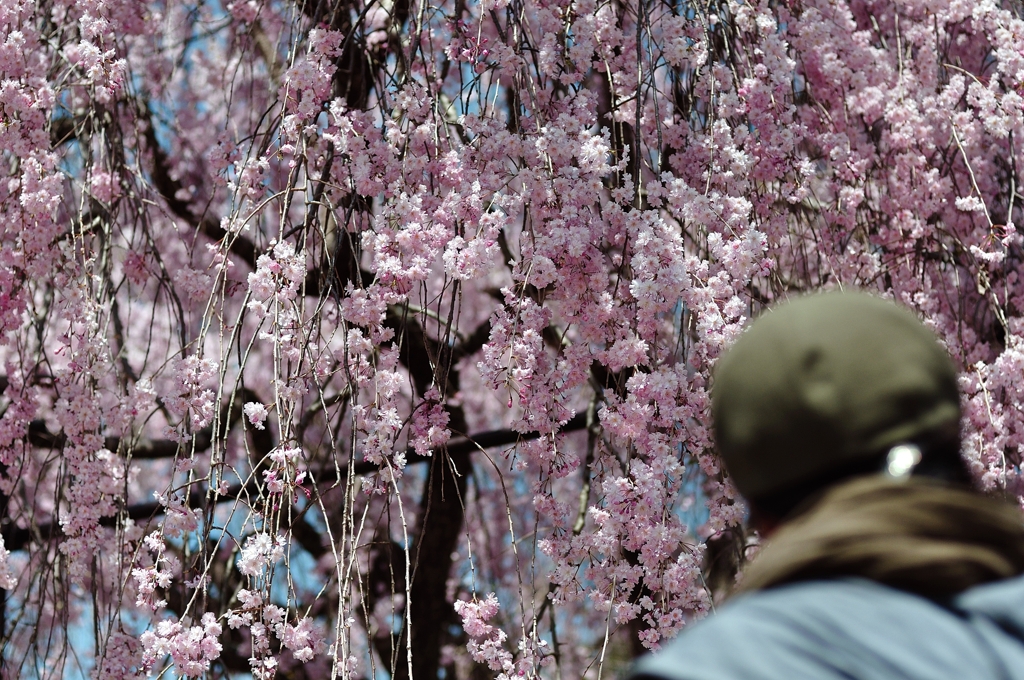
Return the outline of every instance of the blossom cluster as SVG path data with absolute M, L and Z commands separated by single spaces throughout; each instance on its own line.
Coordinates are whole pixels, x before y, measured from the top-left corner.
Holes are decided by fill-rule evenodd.
M 279 606 L 266 602 L 259 592 L 241 589 L 236 596 L 242 607 L 229 611 L 227 620 L 230 628 L 237 629 L 244 626 L 248 628 L 252 641 L 249 663 L 254 677 L 264 679 L 274 678 L 279 660 L 271 653 L 270 636 L 272 632 L 284 647 L 290 651 L 296 660 L 306 663 L 325 651 L 324 635 L 311 618 L 303 617 L 294 624 L 287 623 L 286 611 Z
M 210 668 L 210 664 L 220 656 L 223 648 L 218 639 L 223 629 L 214 614 L 207 612 L 202 616 L 201 625 L 186 627 L 177 621 L 169 620 L 161 621 L 154 630 L 145 631 L 139 639 L 144 648 L 143 660 L 144 666 L 152 666 L 158 659 L 169 655 L 173 660 L 176 668 L 183 677 L 192 678 L 202 677 Z
M 470 601 L 459 600 L 454 605 L 456 613 L 461 617 L 463 627 L 470 638 L 468 649 L 474 660 L 487 665 L 491 670 L 500 672 L 496 677 L 500 680 L 509 680 L 516 676 L 512 654 L 502 647 L 508 636 L 502 631 L 487 622 L 498 613 L 499 605 L 494 593 L 490 593 L 483 601 Z

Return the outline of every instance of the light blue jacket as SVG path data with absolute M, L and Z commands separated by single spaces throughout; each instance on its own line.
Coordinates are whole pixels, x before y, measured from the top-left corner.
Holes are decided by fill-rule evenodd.
M 966 680 L 1024 680 L 1024 576 L 975 587 L 942 606 L 924 598 L 861 579 L 796 583 L 736 598 L 716 614 L 686 630 L 659 653 L 640 659 L 631 677 L 671 680 Z

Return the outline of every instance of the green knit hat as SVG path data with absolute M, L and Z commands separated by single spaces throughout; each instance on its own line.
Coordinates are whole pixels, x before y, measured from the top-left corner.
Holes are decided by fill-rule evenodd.
M 909 311 L 864 293 L 825 293 L 805 296 L 782 305 L 758 318 L 719 362 L 714 373 L 712 412 L 719 451 L 738 490 L 751 500 L 763 499 L 827 477 L 831 473 L 882 455 L 895 445 L 928 437 L 933 432 L 958 428 L 960 410 L 955 367 L 932 333 Z

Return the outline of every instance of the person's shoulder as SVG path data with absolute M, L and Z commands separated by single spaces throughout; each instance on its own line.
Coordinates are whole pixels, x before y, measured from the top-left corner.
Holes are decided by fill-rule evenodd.
M 992 621 L 1007 633 L 1024 640 L 1024 575 L 1013 578 L 977 586 L 967 591 L 955 599 L 952 604 L 955 609 L 969 616 L 982 617 Z
M 783 677 L 782 672 L 788 672 L 787 677 L 799 677 L 807 674 L 794 672 L 808 664 L 799 650 L 805 643 L 807 625 L 810 621 L 809 614 L 844 608 L 844 600 L 859 604 L 874 594 L 874 584 L 858 582 L 810 582 L 788 585 L 737 597 L 709 617 L 688 626 L 680 636 L 666 645 L 661 652 L 644 657 L 635 667 L 631 678 L 663 678 L 667 680 L 719 680 L 735 678 Z
M 659 653 L 647 657 L 635 666 L 632 678 L 657 678 L 667 680 L 756 680 L 760 678 L 846 678 L 955 677 L 954 669 L 970 668 L 970 663 L 986 665 L 986 653 L 956 614 L 920 597 L 861 579 L 795 583 L 738 597 L 712 616 L 691 626 Z

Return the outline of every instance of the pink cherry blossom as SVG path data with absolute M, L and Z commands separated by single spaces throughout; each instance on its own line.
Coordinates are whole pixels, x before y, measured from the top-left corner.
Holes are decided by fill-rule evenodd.
M 446 0 L 424 7 L 353 0 L 326 12 L 327 3 L 0 0 L 0 151 L 0 338 L 0 502 L 6 513 L 0 558 L 5 658 L 13 666 L 123 680 L 146 675 L 288 677 L 472 676 L 478 663 L 497 676 L 546 678 L 620 675 L 633 649 L 656 648 L 709 610 L 734 576 L 705 556 L 747 553 L 746 509 L 715 453 L 708 403 L 717 359 L 752 318 L 791 296 L 819 289 L 862 288 L 912 309 L 938 336 L 960 368 L 965 459 L 981 484 L 1023 500 L 1024 240 L 1022 236 L 1024 21 L 996 0 L 910 2 L 747 2 L 677 8 L 647 2 Z M 463 630 L 436 619 L 458 613 Z

